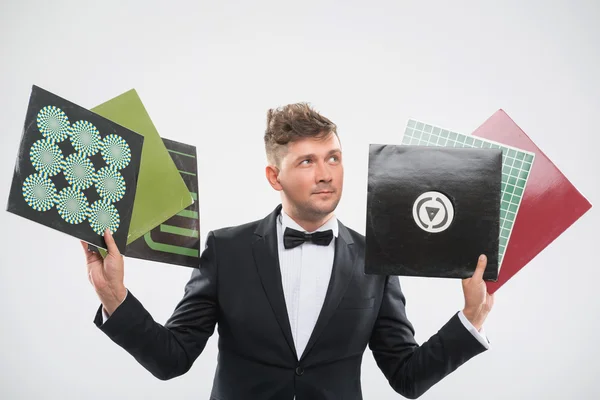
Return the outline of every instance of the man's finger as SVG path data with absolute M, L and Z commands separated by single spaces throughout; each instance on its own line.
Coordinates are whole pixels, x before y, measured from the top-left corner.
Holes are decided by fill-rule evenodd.
M 84 251 L 84 254 L 86 258 L 86 262 L 89 263 L 90 261 L 90 256 L 88 248 L 87 243 L 83 241 L 80 241 L 82 247 Z
M 107 249 L 110 255 L 116 256 L 120 256 L 120 253 L 112 235 L 108 229 L 107 228 L 104 234 L 104 238 L 107 245 Z
M 84 241 L 80 241 L 82 248 L 83 248 L 87 263 L 91 263 L 97 259 L 98 254 L 90 250 L 89 251 L 88 243 Z
M 89 250 L 88 249 L 88 244 L 86 242 L 82 241 L 80 241 L 80 243 L 83 249 L 84 249 L 84 253 L 86 256 L 87 258 Z
M 493 308 L 495 297 L 495 293 L 491 294 L 487 293 L 487 299 L 486 303 L 487 303 L 490 310 L 491 310 L 492 306 Z
M 473 279 L 477 280 L 481 280 L 483 279 L 483 275 L 487 264 L 487 257 L 483 254 L 479 257 L 476 268 L 472 277 Z
M 84 242 L 85 241 L 80 241 L 81 245 L 84 250 L 86 258 L 86 267 L 88 275 L 88 278 L 91 284 L 94 285 L 94 280 L 93 276 L 98 274 L 98 271 L 101 270 L 103 265 L 102 262 L 96 262 L 101 260 L 100 254 L 89 250 L 88 243 Z

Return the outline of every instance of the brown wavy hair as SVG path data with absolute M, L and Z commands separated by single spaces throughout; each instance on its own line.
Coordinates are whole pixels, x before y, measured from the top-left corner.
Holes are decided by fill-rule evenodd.
M 293 103 L 274 109 L 269 109 L 267 113 L 267 124 L 264 139 L 266 153 L 268 162 L 280 167 L 280 163 L 287 150 L 287 145 L 291 142 L 305 138 L 326 138 L 332 133 L 337 135 L 337 126 L 330 120 L 317 112 L 307 103 Z

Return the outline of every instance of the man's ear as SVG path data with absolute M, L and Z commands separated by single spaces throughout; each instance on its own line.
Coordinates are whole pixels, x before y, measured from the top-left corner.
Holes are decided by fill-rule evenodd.
M 270 164 L 266 167 L 265 171 L 266 177 L 269 183 L 275 190 L 280 191 L 283 189 L 279 181 L 279 173 L 280 171 L 278 167 L 274 165 Z

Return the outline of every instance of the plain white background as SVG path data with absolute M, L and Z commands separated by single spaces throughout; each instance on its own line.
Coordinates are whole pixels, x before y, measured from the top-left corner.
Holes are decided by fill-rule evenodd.
M 262 139 L 267 108 L 306 100 L 338 124 L 345 157 L 345 190 L 337 215 L 343 222 L 364 234 L 368 143 L 400 143 L 409 116 L 469 134 L 497 110 L 502 107 L 594 205 L 599 201 L 598 131 L 600 46 L 600 4 L 596 1 L 419 2 L 395 1 L 286 2 L 66 1 L 2 1 L 0 8 L 0 189 L 6 202 L 31 87 L 34 83 L 88 109 L 130 89 L 136 88 L 162 136 L 198 146 L 202 242 L 209 230 L 263 218 L 280 200 L 264 179 L 265 158 Z M 87 279 L 82 251 L 77 240 L 3 211 L 0 215 L 0 399 L 208 399 L 217 358 L 215 335 L 187 375 L 164 383 L 154 378 L 91 323 L 99 302 Z M 595 399 L 600 398 L 598 330 L 598 214 L 594 207 L 497 293 L 496 305 L 485 326 L 494 348 L 472 360 L 427 392 L 422 399 Z M 461 284 L 457 280 L 402 278 L 409 316 L 422 343 L 463 306 Z M 190 269 L 126 259 L 126 283 L 159 322 L 165 322 L 182 294 Z M 366 350 L 362 378 L 365 399 L 398 399 Z

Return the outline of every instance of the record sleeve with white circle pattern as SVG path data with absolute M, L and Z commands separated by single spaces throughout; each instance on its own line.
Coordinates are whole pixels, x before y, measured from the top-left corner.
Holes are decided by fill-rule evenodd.
M 427 146 L 390 145 L 371 144 L 369 152 L 366 234 L 365 273 L 370 274 L 464 279 L 472 276 L 480 254 L 486 254 L 488 261 L 483 280 L 495 281 L 498 276 L 499 228 L 502 158 L 502 151 L 497 149 L 451 148 Z

